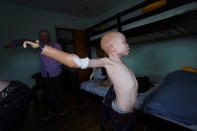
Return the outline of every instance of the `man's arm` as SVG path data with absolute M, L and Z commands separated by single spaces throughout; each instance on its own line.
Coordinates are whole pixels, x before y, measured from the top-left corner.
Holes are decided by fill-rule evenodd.
M 5 48 L 10 48 L 14 49 L 18 47 L 18 46 L 22 46 L 25 41 L 29 41 L 34 42 L 36 41 L 25 39 L 17 39 L 19 40 L 14 40 L 9 43 L 9 44 L 4 47 Z

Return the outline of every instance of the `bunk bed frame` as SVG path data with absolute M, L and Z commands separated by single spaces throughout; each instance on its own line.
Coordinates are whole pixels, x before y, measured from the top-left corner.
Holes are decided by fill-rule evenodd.
M 159 0 L 147 0 L 143 2 L 133 7 L 115 15 L 87 29 L 86 28 L 87 38 L 87 43 L 89 48 L 91 47 L 95 47 L 100 46 L 100 37 L 105 33 L 109 31 L 117 31 L 121 32 L 125 34 L 127 38 L 129 43 L 140 43 L 149 40 L 165 38 L 171 37 L 173 36 L 189 34 L 197 31 L 197 3 L 193 0 L 167 0 L 167 5 L 149 12 L 145 13 L 123 20 L 121 19 L 126 16 L 155 2 Z M 130 28 L 126 29 L 129 24 L 132 24 L 144 19 L 154 17 L 154 16 L 162 13 L 179 7 L 185 5 L 195 3 L 196 7 L 192 9 L 187 9 L 186 11 L 171 17 L 167 18 L 165 18 L 132 28 Z M 101 28 L 111 22 L 113 24 L 106 26 L 108 27 L 103 28 Z M 91 56 L 90 53 L 89 56 Z
M 104 33 L 111 31 L 118 31 L 124 33 L 128 40 L 128 43 L 141 43 L 146 42 L 150 40 L 161 39 L 166 39 L 166 38 L 189 34 L 197 32 L 197 2 L 194 0 L 167 0 L 167 5 L 149 12 L 141 14 L 125 20 L 122 20 L 122 18 L 132 13 L 159 0 L 147 0 L 139 4 L 115 15 L 101 22 L 86 29 L 87 41 L 89 52 L 89 57 L 91 58 L 90 47 L 100 47 L 100 39 Z M 189 129 L 171 122 L 157 117 L 155 116 L 144 113 L 141 111 L 137 111 L 137 121 L 144 125 L 142 126 L 148 127 L 147 131 L 148 130 L 152 130 L 150 131 L 157 130 L 189 130 Z M 195 8 L 188 8 L 187 10 L 173 16 L 154 21 L 141 25 L 126 29 L 124 28 L 130 24 L 136 23 L 140 21 L 148 18 L 150 19 L 156 15 L 160 14 L 164 12 L 190 4 L 188 7 L 195 4 Z M 113 23 L 107 26 L 104 26 L 108 24 L 108 23 Z

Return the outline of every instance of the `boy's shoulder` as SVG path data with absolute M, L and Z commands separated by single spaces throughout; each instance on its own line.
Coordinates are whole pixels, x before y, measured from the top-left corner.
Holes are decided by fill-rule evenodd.
M 105 58 L 108 66 L 106 67 L 112 67 L 117 68 L 115 67 L 119 68 L 123 66 L 127 66 L 120 60 L 120 61 L 113 60 L 109 58 Z

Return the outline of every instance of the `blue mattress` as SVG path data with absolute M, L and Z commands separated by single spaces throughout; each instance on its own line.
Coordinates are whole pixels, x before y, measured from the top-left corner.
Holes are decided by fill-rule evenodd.
M 186 125 L 197 125 L 197 73 L 195 73 L 184 71 L 178 70 L 168 74 L 162 85 L 151 95 L 145 100 L 144 112 L 149 114 L 153 114 L 163 116 L 175 121 L 182 123 Z

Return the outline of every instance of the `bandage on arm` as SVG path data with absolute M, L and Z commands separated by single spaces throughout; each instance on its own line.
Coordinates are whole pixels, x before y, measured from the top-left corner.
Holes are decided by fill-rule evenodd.
M 86 69 L 88 67 L 89 63 L 89 58 L 80 59 L 77 55 L 67 53 L 62 51 L 49 46 L 45 45 L 41 54 L 45 55 L 65 65 L 71 68 L 77 68 Z

